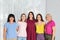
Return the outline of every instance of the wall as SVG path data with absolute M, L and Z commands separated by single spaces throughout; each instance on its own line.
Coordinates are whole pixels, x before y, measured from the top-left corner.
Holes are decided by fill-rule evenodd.
M 47 12 L 50 12 L 52 14 L 54 21 L 55 19 L 56 25 L 56 40 L 60 40 L 60 0 L 47 0 Z

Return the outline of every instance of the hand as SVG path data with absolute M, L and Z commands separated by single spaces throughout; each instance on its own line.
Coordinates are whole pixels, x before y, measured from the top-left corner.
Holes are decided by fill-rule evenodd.
M 54 38 L 51 39 L 54 40 Z

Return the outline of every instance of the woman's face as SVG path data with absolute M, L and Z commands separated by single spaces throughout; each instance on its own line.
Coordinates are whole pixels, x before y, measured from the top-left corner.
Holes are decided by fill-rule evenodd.
M 33 18 L 33 14 L 31 12 L 29 15 L 30 18 Z
M 26 15 L 22 15 L 22 20 L 26 20 Z
M 41 16 L 39 14 L 37 17 L 37 20 L 41 20 Z
M 13 19 L 15 18 L 11 17 L 8 19 L 13 22 L 15 20 Z
M 52 19 L 50 15 L 46 15 L 46 20 L 49 21 Z

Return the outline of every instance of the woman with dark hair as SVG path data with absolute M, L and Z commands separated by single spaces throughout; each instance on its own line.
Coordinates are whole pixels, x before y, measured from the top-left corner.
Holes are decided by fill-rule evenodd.
M 21 18 L 18 22 L 19 27 L 17 28 L 17 32 L 18 36 L 17 34 L 18 38 L 17 36 L 18 40 L 27 40 L 27 34 L 26 30 L 27 26 L 26 20 L 26 16 L 23 12 L 23 14 L 21 14 Z
M 27 22 L 27 40 L 36 40 L 36 35 L 35 26 L 35 22 L 34 13 L 33 12 L 29 12 Z
M 44 27 L 45 23 L 41 14 L 37 14 L 36 19 L 37 22 L 35 23 L 36 27 L 36 28 L 37 40 L 44 40 Z
M 31 17 L 34 21 L 35 20 L 34 15 L 34 14 L 31 10 L 28 15 L 28 19 L 30 19 L 30 15 L 31 13 Z
M 15 18 L 14 14 L 9 14 L 8 19 L 6 24 L 5 22 L 3 33 L 4 40 L 17 40 L 16 29 L 18 26 L 16 22 L 15 23 Z

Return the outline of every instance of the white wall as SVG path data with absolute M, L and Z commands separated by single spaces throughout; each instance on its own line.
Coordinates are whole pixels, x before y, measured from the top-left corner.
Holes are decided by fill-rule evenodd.
M 3 17 L 3 5 L 2 0 L 0 0 L 0 40 L 2 39 L 2 26 L 3 22 L 2 24 L 3 19 L 2 21 Z
M 3 27 L 3 26 L 7 19 L 8 14 L 12 13 L 15 14 L 16 18 L 16 20 L 18 20 L 20 16 L 21 13 L 26 13 L 26 15 L 27 15 L 29 11 L 33 11 L 35 15 L 35 17 L 37 13 L 41 13 L 43 16 L 44 18 L 46 11 L 46 0 L 1 0 L 0 3 L 1 4 L 0 7 L 0 12 L 1 16 L 0 14 L 1 21 L 0 19 L 1 24 L 0 29 L 1 29 L 0 32 L 1 33 L 0 36 L 0 40 L 2 40 L 3 35 L 2 37 L 3 29 L 2 31 Z
M 60 0 L 47 0 L 47 12 L 51 12 L 52 16 L 53 14 L 53 19 L 55 20 L 56 24 L 56 40 L 60 40 Z

